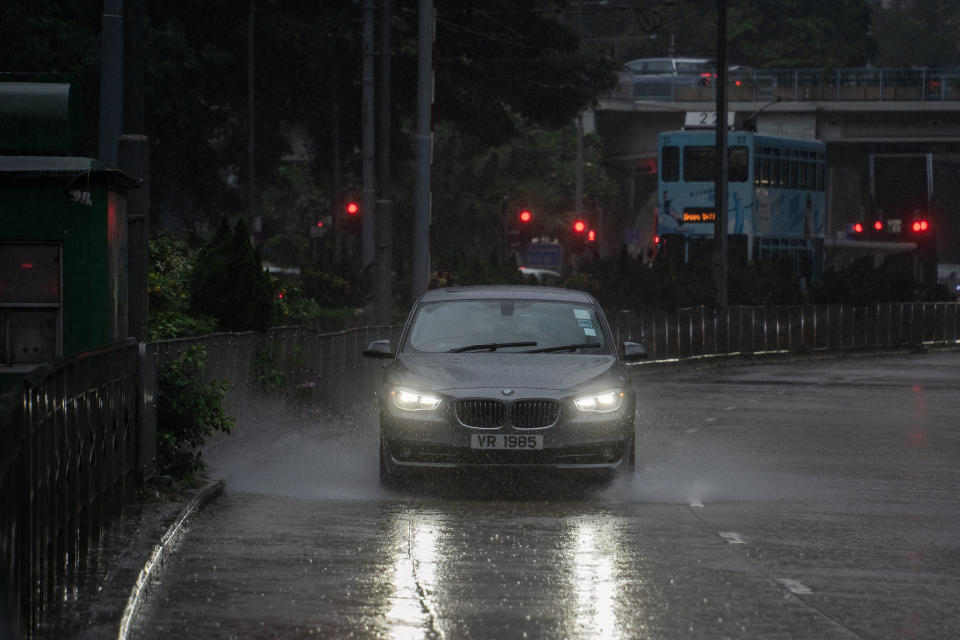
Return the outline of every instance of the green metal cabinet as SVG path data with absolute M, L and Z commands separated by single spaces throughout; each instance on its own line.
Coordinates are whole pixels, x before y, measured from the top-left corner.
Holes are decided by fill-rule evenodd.
M 0 156 L 0 392 L 6 390 L 25 372 L 36 365 L 114 343 L 127 337 L 126 190 L 136 184 L 124 174 L 85 157 Z

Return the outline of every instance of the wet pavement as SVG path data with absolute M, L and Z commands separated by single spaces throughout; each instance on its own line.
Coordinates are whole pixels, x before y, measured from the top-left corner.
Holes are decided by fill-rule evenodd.
M 371 410 L 343 416 L 320 415 L 310 408 L 251 407 L 234 436 L 218 439 L 206 452 L 212 470 L 226 479 L 226 492 L 195 517 L 152 589 L 131 630 L 131 638 L 294 638 L 954 638 L 960 623 L 960 425 L 960 352 L 757 365 L 650 367 L 639 371 L 638 473 L 607 486 L 520 476 L 507 479 L 445 477 L 432 484 L 388 492 L 377 485 L 375 413 Z

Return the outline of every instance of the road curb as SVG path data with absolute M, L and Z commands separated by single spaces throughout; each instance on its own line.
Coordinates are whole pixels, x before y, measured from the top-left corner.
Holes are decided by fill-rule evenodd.
M 198 512 L 212 500 L 223 493 L 225 482 L 221 479 L 209 483 L 194 496 L 184 507 L 175 521 L 162 536 L 160 543 L 155 546 L 149 559 L 141 570 L 131 591 L 122 615 L 117 636 L 118 640 L 127 640 L 132 622 L 144 599 L 151 583 L 159 574 L 162 569 L 165 560 L 184 533 L 188 523 Z

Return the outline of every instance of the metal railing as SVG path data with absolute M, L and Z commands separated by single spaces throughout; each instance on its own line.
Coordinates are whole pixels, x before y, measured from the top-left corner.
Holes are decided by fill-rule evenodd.
M 15 636 L 30 637 L 37 628 L 44 612 L 56 600 L 62 600 L 74 591 L 97 561 L 96 547 L 104 528 L 133 496 L 137 485 L 140 409 L 138 345 L 134 340 L 77 357 L 54 367 L 42 366 L 25 379 L 24 390 L 12 405 L 0 412 L 0 572 L 0 592 L 4 593 L 8 607 L 0 613 L 0 626 L 6 619 Z
M 97 545 L 105 526 L 131 498 L 138 481 L 151 472 L 156 440 L 153 398 L 157 369 L 196 344 L 207 351 L 206 376 L 227 383 L 227 411 L 239 416 L 266 367 L 280 374 L 292 386 L 314 383 L 313 399 L 327 408 L 347 408 L 370 396 L 381 374 L 382 361 L 362 358 L 362 350 L 373 340 L 389 338 L 396 345 L 401 327 L 373 326 L 325 334 L 301 327 L 280 327 L 264 333 L 219 334 L 141 344 L 130 341 L 36 370 L 24 383 L 24 391 L 0 412 L 0 605 L 6 600 L 13 637 L 32 637 L 51 603 L 75 591 L 89 565 L 97 561 Z M 822 351 L 945 344 L 960 345 L 960 316 L 957 302 L 850 306 L 738 307 L 722 311 L 698 307 L 668 312 L 615 312 L 607 315 L 618 341 L 631 340 L 645 343 L 653 363 L 727 355 Z
M 243 413 L 250 392 L 261 386 L 261 378 L 271 373 L 279 374 L 287 385 L 277 391 L 293 393 L 298 389 L 309 388 L 320 403 L 331 408 L 343 408 L 370 393 L 377 381 L 382 362 L 364 358 L 361 353 L 371 341 L 390 338 L 396 345 L 401 327 L 381 326 L 367 326 L 336 332 L 324 333 L 301 326 L 274 327 L 263 333 L 221 333 L 192 338 L 158 341 L 147 345 L 147 353 L 156 368 L 182 354 L 192 345 L 202 345 L 207 352 L 206 371 L 207 379 L 227 382 L 226 410 L 234 416 Z
M 774 70 L 770 69 L 731 70 L 728 76 L 728 101 L 768 102 L 778 99 L 789 102 L 857 101 L 879 102 L 890 101 L 931 102 L 954 101 L 960 100 L 960 69 L 887 69 L 855 68 L 830 71 L 815 69 Z M 715 101 L 715 83 L 703 84 L 644 78 L 632 79 L 625 73 L 611 97 L 620 99 L 689 102 Z
M 864 306 L 822 305 L 767 307 L 738 306 L 722 310 L 700 307 L 681 309 L 674 311 L 614 312 L 608 317 L 618 341 L 629 340 L 644 343 L 652 361 L 657 362 L 719 356 L 889 348 L 943 344 L 960 344 L 959 303 L 938 303 L 895 303 Z

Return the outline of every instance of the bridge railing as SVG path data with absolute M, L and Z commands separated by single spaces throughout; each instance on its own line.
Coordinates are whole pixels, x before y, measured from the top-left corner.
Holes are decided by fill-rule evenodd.
M 0 632 L 4 631 L 4 612 L 14 637 L 32 637 L 52 604 L 76 592 L 98 557 L 98 545 L 107 522 L 132 498 L 135 487 L 151 471 L 157 443 L 153 401 L 156 369 L 197 343 L 207 350 L 207 377 L 228 383 L 227 408 L 233 415 L 242 415 L 245 401 L 269 367 L 294 387 L 309 385 L 317 404 L 331 408 L 347 408 L 372 399 L 371 393 L 380 379 L 382 361 L 362 358 L 362 350 L 373 340 L 389 338 L 396 346 L 400 327 L 374 326 L 324 334 L 301 327 L 279 327 L 264 333 L 214 334 L 200 337 L 138 344 L 130 341 L 38 369 L 25 380 L 22 393 L 3 396 L 9 403 L 0 406 L 0 607 Z M 608 315 L 617 340 L 644 342 L 654 362 L 730 355 L 866 349 L 942 344 L 960 345 L 960 316 L 957 302 L 848 306 L 734 307 L 721 311 L 698 307 L 674 311 L 615 312 Z
M 830 71 L 815 69 L 734 69 L 728 73 L 728 101 L 768 102 L 778 99 L 789 102 L 859 101 L 879 102 L 890 101 L 960 101 L 960 69 L 889 69 L 855 68 Z M 687 82 L 678 83 L 671 80 L 632 79 L 625 74 L 611 97 L 632 100 L 649 100 L 706 102 L 715 100 L 716 82 L 692 86 Z

